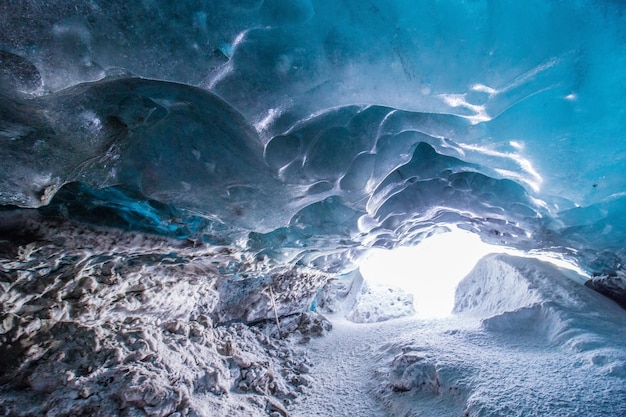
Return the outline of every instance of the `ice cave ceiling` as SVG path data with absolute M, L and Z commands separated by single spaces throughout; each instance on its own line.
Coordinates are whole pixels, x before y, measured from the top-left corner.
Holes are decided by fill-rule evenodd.
M 456 225 L 479 234 L 486 241 L 525 249 L 551 250 L 574 258 L 590 272 L 611 272 L 622 268 L 626 225 L 626 8 L 623 2 L 606 0 L 554 1 L 309 0 L 151 1 L 134 2 L 57 0 L 53 1 L 0 1 L 0 201 L 4 212 L 30 208 L 45 216 L 57 216 L 209 242 L 236 243 L 257 254 L 337 271 L 366 248 L 413 244 L 439 229 Z

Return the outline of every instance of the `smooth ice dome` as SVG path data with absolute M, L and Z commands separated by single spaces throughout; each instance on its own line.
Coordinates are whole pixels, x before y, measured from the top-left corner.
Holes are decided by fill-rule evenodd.
M 233 0 L 158 1 L 129 2 L 5 0 L 0 4 L 0 415 L 288 415 L 302 397 L 326 396 L 308 376 L 307 345 L 312 337 L 328 334 L 330 323 L 317 313 L 339 317 L 336 334 L 358 337 L 353 323 L 391 337 L 379 322 L 414 314 L 413 300 L 419 298 L 388 283 L 364 282 L 358 269 L 369 250 L 415 246 L 432 236 L 458 229 L 530 257 L 544 255 L 577 265 L 581 273 L 561 283 L 562 272 L 530 258 L 486 257 L 458 287 L 455 314 L 473 322 L 470 339 L 539 320 L 560 336 L 546 336 L 551 345 L 578 346 L 578 336 L 594 347 L 571 348 L 600 370 L 588 378 L 607 388 L 587 412 L 625 413 L 623 358 L 616 343 L 622 309 L 608 309 L 592 289 L 626 308 L 626 6 L 620 0 L 530 1 L 416 1 Z M 425 354 L 400 339 L 378 350 L 378 369 L 360 366 L 346 385 L 378 375 L 385 386 L 354 388 L 389 412 L 410 413 L 414 394 L 426 403 L 442 403 L 442 386 L 459 393 L 454 396 L 456 415 L 507 415 L 510 410 L 495 410 L 480 392 L 492 388 L 488 381 L 451 382 L 467 363 L 436 362 L 445 342 Z M 460 331 L 455 323 L 434 329 L 435 339 Z M 343 336 L 323 336 L 346 349 L 353 349 Z M 307 412 L 341 413 L 302 402 Z M 417 273 L 409 279 L 438 280 L 438 273 Z M 441 263 L 455 263 L 452 247 Z M 527 405 L 528 416 L 546 411 Z M 459 338 L 459 352 L 469 339 Z

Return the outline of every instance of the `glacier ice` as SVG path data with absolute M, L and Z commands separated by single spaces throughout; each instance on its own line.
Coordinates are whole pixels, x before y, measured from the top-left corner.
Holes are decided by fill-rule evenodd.
M 70 214 L 98 220 L 98 207 L 123 219 L 127 227 L 181 237 L 226 242 L 239 241 L 250 233 L 250 249 L 272 256 L 338 269 L 363 248 L 414 244 L 438 228 L 457 223 L 492 242 L 528 249 L 554 249 L 574 258 L 595 272 L 608 272 L 621 266 L 624 149 L 620 61 L 624 61 L 622 6 L 615 2 L 590 0 L 574 4 L 497 5 L 489 2 L 383 3 L 375 1 L 366 9 L 357 2 L 287 2 L 277 1 L 218 4 L 191 1 L 178 5 L 156 2 L 120 6 L 97 2 L 77 5 L 68 0 L 49 5 L 27 2 L 3 2 L 2 25 L 9 28 L 0 37 L 2 65 L 2 204 L 33 208 L 49 204 L 62 187 L 86 190 L 74 196 Z M 55 214 L 66 212 L 64 200 Z
M 78 377 L 88 391 L 74 390 L 77 379 L 46 380 L 57 368 L 36 370 L 38 358 L 53 358 L 55 336 L 73 331 L 98 345 L 121 334 L 129 337 L 104 348 L 129 356 L 136 340 L 154 370 L 128 369 L 130 381 L 115 388 L 144 387 L 150 399 L 132 390 L 117 400 L 129 414 L 206 413 L 220 401 L 199 402 L 184 390 L 193 385 L 201 395 L 228 395 L 226 385 L 275 390 L 262 405 L 247 403 L 245 412 L 285 413 L 276 404 L 307 390 L 304 376 L 294 384 L 272 373 L 270 365 L 296 367 L 258 353 L 252 362 L 237 359 L 209 343 L 221 330 L 239 340 L 261 338 L 244 346 L 276 353 L 258 327 L 309 310 L 336 311 L 357 296 L 356 280 L 334 278 L 354 273 L 367 250 L 416 245 L 435 234 L 457 228 L 476 234 L 485 242 L 573 261 L 591 277 L 585 284 L 625 306 L 626 168 L 626 80 L 625 5 L 615 0 L 497 2 L 493 1 L 319 0 L 144 1 L 140 2 L 3 0 L 0 4 L 0 244 L 1 356 L 25 361 L 16 383 L 48 397 L 34 412 L 88 412 L 90 399 L 82 410 L 58 409 L 53 398 L 92 399 L 90 390 L 105 380 L 86 371 Z M 530 285 L 517 272 L 548 269 L 532 262 L 489 257 L 481 267 L 493 294 L 508 292 L 504 298 L 489 298 L 472 284 L 456 309 L 493 316 L 484 320 L 484 331 L 538 319 L 588 322 L 576 305 L 541 302 L 558 287 L 575 294 L 579 287 Z M 407 351 L 388 364 L 399 391 L 416 387 L 401 374 L 432 376 L 431 358 Z M 182 389 L 161 370 L 188 359 L 176 335 L 188 337 L 195 325 L 207 339 L 191 347 L 196 354 L 219 355 L 181 374 Z M 66 369 L 83 365 L 71 340 L 64 338 Z M 476 390 L 473 397 L 470 415 L 489 414 Z M 150 377 L 159 378 L 166 390 L 147 387 Z M 307 332 L 294 321 L 285 333 Z M 215 334 L 208 322 L 224 327 Z M 596 352 L 595 362 L 609 363 Z M 614 314 L 598 306 L 601 316 Z

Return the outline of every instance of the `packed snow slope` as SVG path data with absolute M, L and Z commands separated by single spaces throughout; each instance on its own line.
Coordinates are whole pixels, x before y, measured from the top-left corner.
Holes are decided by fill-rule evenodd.
M 504 2 L 480 1 L 359 1 L 269 0 L 118 3 L 96 0 L 87 3 L 64 0 L 49 2 L 4 0 L 0 6 L 1 154 L 0 205 L 42 209 L 46 213 L 179 237 L 224 242 L 247 240 L 244 248 L 283 260 L 339 270 L 363 248 L 416 243 L 435 229 L 457 223 L 488 241 L 528 249 L 551 249 L 576 258 L 592 272 L 613 273 L 622 266 L 626 200 L 625 80 L 626 43 L 624 3 L 607 0 Z
M 502 254 L 493 254 L 483 258 L 459 285 L 455 297 L 456 315 L 428 321 L 413 317 L 375 323 L 359 324 L 339 319 L 329 336 L 311 341 L 310 357 L 314 365 L 310 376 L 320 382 L 306 387 L 307 395 L 297 402 L 292 414 L 297 417 L 318 416 L 412 416 L 428 417 L 487 416 L 491 417 L 534 416 L 623 416 L 626 412 L 626 352 L 624 348 L 626 312 L 609 300 L 571 280 L 573 272 L 539 260 Z

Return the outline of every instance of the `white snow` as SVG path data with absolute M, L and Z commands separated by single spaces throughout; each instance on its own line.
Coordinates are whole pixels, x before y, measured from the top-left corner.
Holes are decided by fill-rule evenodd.
M 310 375 L 314 382 L 292 409 L 292 416 L 434 416 L 626 416 L 626 312 L 610 301 L 567 277 L 572 273 L 540 260 L 499 254 L 485 257 L 459 287 L 456 309 L 465 313 L 432 320 L 411 317 L 376 323 L 357 324 L 344 320 L 339 312 L 333 317 L 334 329 L 328 336 L 311 342 L 310 359 L 313 365 Z
M 356 324 L 337 316 L 333 318 L 333 330 L 325 337 L 310 341 L 309 360 L 313 364 L 310 375 L 313 382 L 298 400 L 291 411 L 292 417 L 329 416 L 337 417 L 348 416 L 381 416 L 385 414 L 383 407 L 371 395 L 371 386 L 373 359 L 376 347 L 384 342 L 385 331 L 394 327 L 395 321 L 367 324 Z
M 291 411 L 293 417 L 324 416 L 344 417 L 413 416 L 592 416 L 622 416 L 626 409 L 626 383 L 624 374 L 610 374 L 604 365 L 595 363 L 620 360 L 623 366 L 624 357 L 616 357 L 616 352 L 596 352 L 593 357 L 571 351 L 567 346 L 555 347 L 541 339 L 516 337 L 509 332 L 501 333 L 486 331 L 475 318 L 453 316 L 444 319 L 426 320 L 412 317 L 378 323 L 358 324 L 340 320 L 334 322 L 334 330 L 326 337 L 312 341 L 309 357 L 313 365 L 310 376 L 313 382 Z
M 94 229 L 69 222 L 64 225 L 40 224 L 37 233 L 41 238 L 0 255 L 0 416 L 159 416 L 286 416 L 289 403 L 299 395 L 298 389 L 307 383 L 306 341 L 327 331 L 326 323 L 313 313 L 301 313 L 309 306 L 308 292 L 317 288 L 323 276 L 307 270 L 276 270 L 258 261 L 252 265 L 232 247 L 197 246 L 157 237 L 105 229 Z M 285 317 L 281 321 L 286 337 L 280 338 L 273 321 L 264 321 L 272 315 L 272 303 Z M 259 322 L 256 326 L 221 321 L 238 319 L 243 316 Z M 249 279 L 232 277 L 243 268 Z M 262 291 L 270 286 L 273 304 Z M 225 282 L 231 282 L 230 291 L 223 294 Z
M 413 315 L 415 312 L 413 304 L 413 296 L 400 288 L 364 282 L 363 283 L 356 297 L 355 304 L 346 316 L 347 319 L 356 323 L 370 323 L 384 321 L 396 318 Z
M 317 277 L 308 272 L 282 271 L 280 277 L 265 279 L 275 271 L 262 264 L 247 264 L 233 248 L 172 246 L 166 239 L 106 230 L 100 232 L 67 226 L 65 230 L 50 229 L 44 239 L 20 247 L 10 259 L 0 259 L 0 347 L 1 351 L 0 415 L 55 415 L 209 417 L 221 415 L 270 417 L 491 416 L 625 416 L 626 408 L 626 312 L 610 300 L 579 284 L 573 272 L 536 259 L 500 254 L 486 255 L 458 285 L 454 315 L 433 320 L 415 316 L 393 319 L 385 309 L 395 309 L 388 287 L 363 287 L 359 272 L 332 280 L 318 295 L 319 311 L 327 311 L 335 326 L 329 333 L 327 322 L 314 313 L 291 315 L 288 309 L 308 299 Z M 280 338 L 269 301 L 255 296 L 271 283 L 280 314 Z M 237 318 L 236 312 L 263 320 L 256 325 L 219 323 L 219 317 Z M 234 276 L 245 266 L 250 278 L 233 280 L 231 288 L 223 286 L 227 270 Z M 385 321 L 356 323 L 345 316 L 356 315 Z

